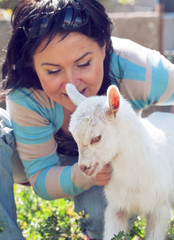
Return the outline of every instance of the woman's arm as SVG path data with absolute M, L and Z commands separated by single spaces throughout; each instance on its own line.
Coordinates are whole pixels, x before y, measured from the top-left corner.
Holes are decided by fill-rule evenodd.
M 49 200 L 74 196 L 75 196 L 83 192 L 93 186 L 94 184 L 93 180 L 89 177 L 85 176 L 81 171 L 77 163 L 76 163 L 72 166 L 66 166 L 64 167 L 56 165 L 57 166 L 51 166 L 41 171 L 42 172 L 35 175 L 33 175 L 30 179 L 30 181 L 34 188 L 36 192 L 41 198 Z
M 57 144 L 55 140 L 54 135 L 63 123 L 63 115 L 62 108 L 60 108 L 45 95 L 43 91 L 38 91 L 30 92 L 26 89 L 19 89 L 7 97 L 7 107 L 10 115 L 19 154 L 25 168 L 26 173 L 29 180 L 34 189 L 39 196 L 45 199 L 53 199 L 72 196 L 76 195 L 84 191 L 94 185 L 94 183 L 92 179 L 84 175 L 80 170 L 77 164 L 65 167 L 59 166 L 59 158 L 57 154 Z

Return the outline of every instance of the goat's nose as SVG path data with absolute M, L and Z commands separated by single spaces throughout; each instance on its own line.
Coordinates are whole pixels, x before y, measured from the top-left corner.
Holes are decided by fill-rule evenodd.
M 86 172 L 84 171 L 88 168 L 84 165 L 86 164 L 82 164 L 81 166 L 80 164 L 80 168 L 82 172 Z

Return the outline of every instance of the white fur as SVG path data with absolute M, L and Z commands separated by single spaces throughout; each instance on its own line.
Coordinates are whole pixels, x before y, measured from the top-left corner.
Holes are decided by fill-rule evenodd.
M 133 215 L 139 215 L 146 218 L 147 222 L 146 231 L 146 240 L 164 240 L 167 231 L 168 223 L 170 216 L 170 210 L 173 206 L 174 200 L 174 114 L 157 112 L 144 119 L 138 117 L 130 105 L 118 92 L 115 86 L 110 86 L 107 96 L 96 96 L 87 98 L 80 103 L 76 110 L 72 115 L 69 128 L 78 145 L 79 153 L 79 165 L 86 175 L 93 176 L 102 169 L 105 164 L 111 163 L 113 170 L 111 181 L 105 187 L 105 193 L 108 203 L 105 213 L 105 223 L 104 240 L 110 240 L 113 236 L 121 231 L 128 231 L 128 219 Z M 120 103 L 116 110 L 112 108 L 112 91 L 115 91 L 119 98 Z M 71 95 L 71 86 L 67 92 L 72 100 L 78 97 L 75 90 Z

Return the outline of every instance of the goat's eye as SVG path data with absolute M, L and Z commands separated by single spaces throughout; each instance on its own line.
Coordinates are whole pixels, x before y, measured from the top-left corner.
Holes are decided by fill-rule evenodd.
M 101 135 L 94 137 L 91 139 L 91 144 L 94 144 L 100 141 L 101 137 Z

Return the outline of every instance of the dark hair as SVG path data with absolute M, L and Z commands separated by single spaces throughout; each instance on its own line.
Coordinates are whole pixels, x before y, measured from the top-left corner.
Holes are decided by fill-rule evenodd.
M 102 94 L 105 93 L 107 88 L 110 84 L 112 76 L 110 72 L 110 65 L 111 55 L 113 51 L 111 40 L 110 38 L 112 29 L 112 23 L 107 14 L 104 7 L 96 0 L 19 0 L 19 1 L 12 15 L 12 35 L 8 45 L 6 58 L 2 68 L 3 89 L 5 90 L 9 89 L 13 90 L 22 87 L 38 89 L 43 89 L 33 67 L 33 55 L 36 49 L 45 38 L 49 38 L 47 44 L 52 40 L 57 33 L 64 33 L 64 38 L 71 32 L 79 32 L 91 38 L 98 43 L 102 47 L 106 43 L 106 56 L 104 62 L 104 77 L 103 82 L 98 94 Z

